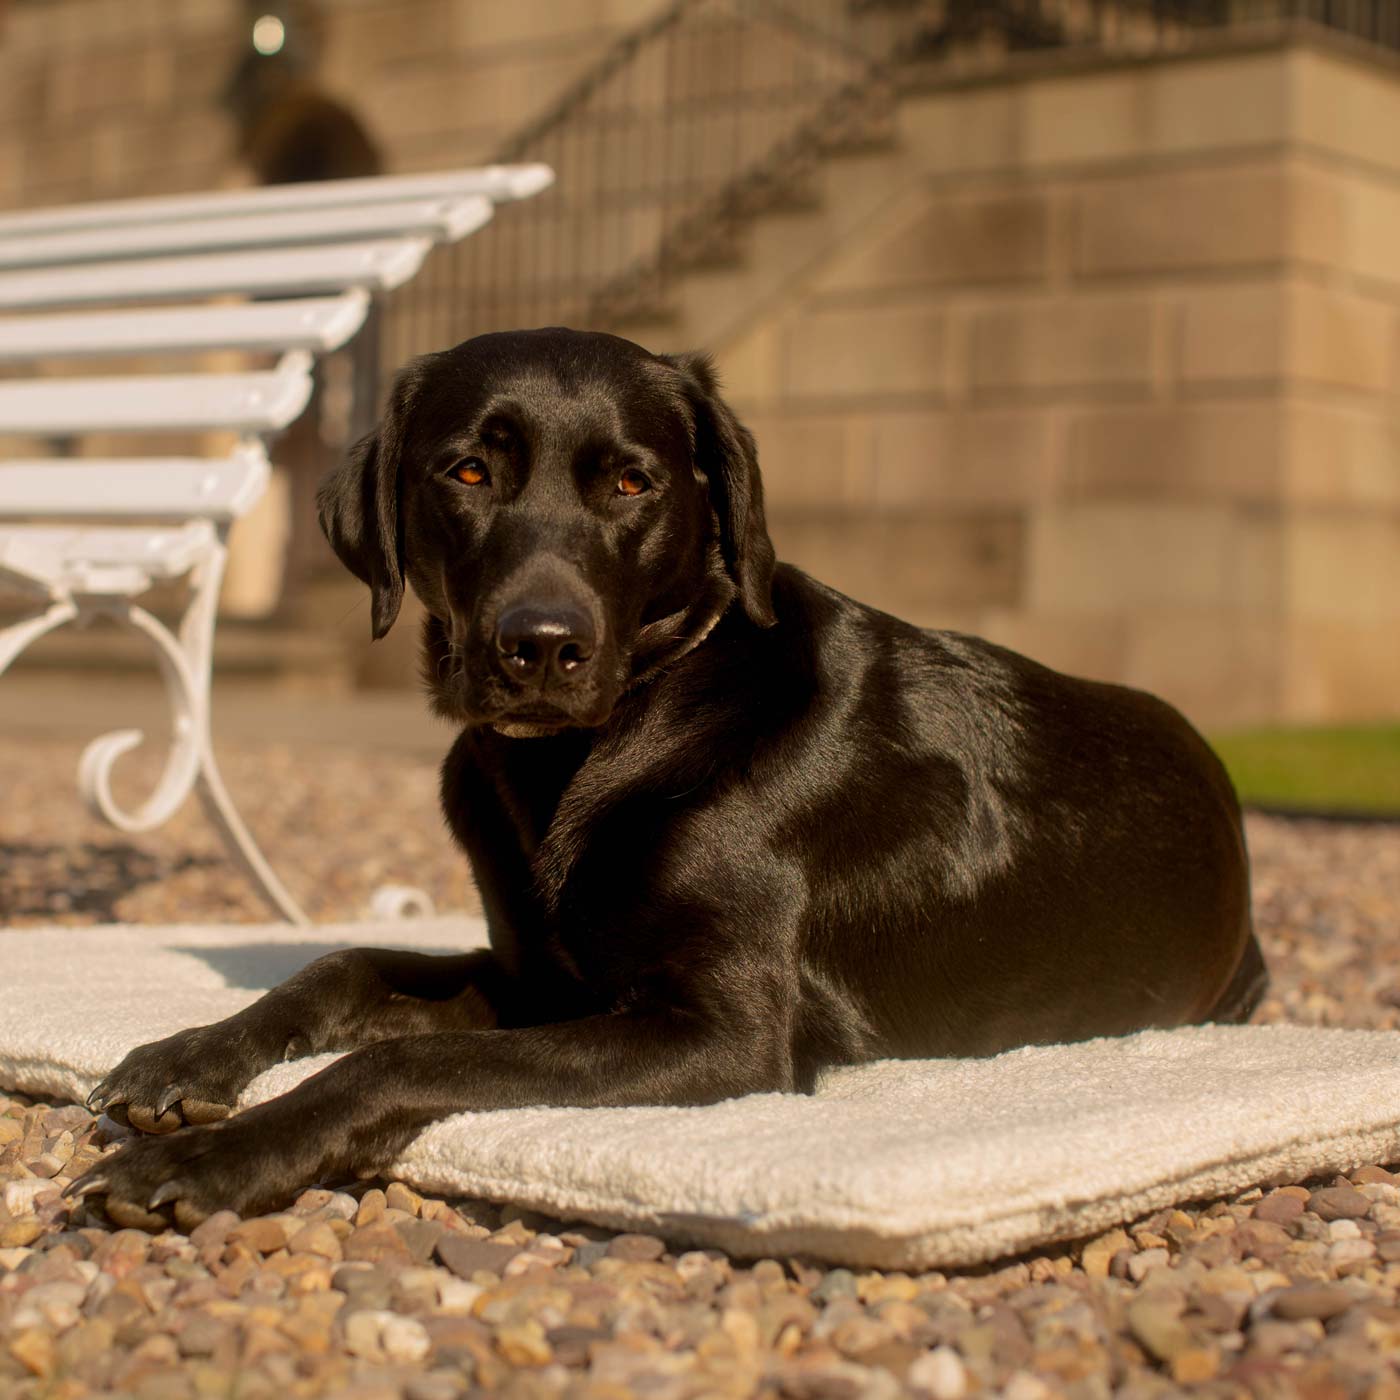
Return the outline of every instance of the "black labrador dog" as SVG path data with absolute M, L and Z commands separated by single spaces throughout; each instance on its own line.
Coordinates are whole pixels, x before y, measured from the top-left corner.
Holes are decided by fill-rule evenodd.
M 1267 980 L 1250 919 L 1246 853 L 1237 801 L 1222 767 L 1196 732 L 1166 703 L 1129 689 L 1068 678 L 983 640 L 912 627 L 774 562 L 753 439 L 721 399 L 705 358 L 654 355 L 618 337 L 551 329 L 484 336 L 414 362 L 398 377 L 383 419 L 321 487 L 322 526 L 339 557 L 371 588 L 375 637 L 390 629 L 408 582 L 425 605 L 424 674 L 434 707 L 463 726 L 442 768 L 441 797 L 452 832 L 470 859 L 489 920 L 491 951 L 440 957 L 363 949 L 323 957 L 239 1015 L 132 1051 L 90 1099 L 155 1135 L 133 1140 L 77 1184 L 121 1223 L 188 1226 L 220 1207 L 253 1212 L 281 1204 L 306 1185 L 380 1173 L 424 1126 L 453 1112 L 530 1105 L 702 1104 L 759 1091 L 809 1091 L 822 1068 L 885 1057 L 986 1056 L 1012 1047 L 1249 1016 Z M 282 1097 L 228 1118 L 243 1086 L 282 1058 L 326 1051 L 352 1052 Z

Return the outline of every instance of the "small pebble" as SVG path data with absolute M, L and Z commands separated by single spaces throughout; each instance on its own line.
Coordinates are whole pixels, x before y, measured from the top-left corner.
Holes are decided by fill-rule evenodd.
M 9 1341 L 8 1352 L 25 1370 L 42 1379 L 46 1379 L 53 1373 L 55 1365 L 55 1341 L 48 1333 L 37 1330 L 28 1330 L 20 1332 Z
M 275 1217 L 257 1217 L 239 1223 L 230 1230 L 227 1238 L 230 1243 L 241 1244 L 262 1254 L 268 1254 L 286 1246 L 289 1242 L 290 1234 L 286 1222 Z
M 1347 1310 L 1353 1304 L 1353 1296 L 1345 1289 L 1332 1284 L 1299 1284 L 1282 1290 L 1272 1301 L 1272 1311 L 1275 1316 L 1287 1320 L 1310 1318 L 1325 1321 Z
M 36 1216 L 23 1216 L 0 1222 L 0 1249 L 9 1249 L 14 1247 L 31 1245 L 40 1236 L 44 1228 L 43 1222 Z
M 496 1334 L 496 1344 L 505 1360 L 516 1366 L 544 1366 L 553 1360 L 553 1350 L 539 1322 L 533 1319 L 527 1319 L 515 1325 L 502 1326 Z
M 411 1253 L 401 1234 L 391 1223 L 382 1222 L 355 1229 L 342 1244 L 345 1259 L 388 1265 L 405 1265 L 411 1262 Z
M 424 1199 L 402 1182 L 394 1181 L 387 1186 L 384 1193 L 386 1208 L 402 1210 L 411 1215 L 418 1216 Z
M 1132 1256 L 1127 1265 L 1128 1276 L 1135 1282 L 1139 1282 L 1155 1269 L 1170 1265 L 1170 1254 L 1165 1248 L 1155 1248 L 1142 1251 Z
M 1327 1252 L 1329 1261 L 1334 1267 L 1364 1265 L 1376 1256 L 1377 1248 L 1371 1241 L 1362 1239 L 1340 1239 L 1331 1244 Z
M 641 1234 L 620 1234 L 607 1245 L 607 1253 L 609 1257 L 632 1262 L 646 1262 L 660 1259 L 666 1250 L 663 1241 L 652 1236 Z
M 949 1346 L 940 1346 L 913 1361 L 906 1372 L 905 1383 L 916 1396 L 926 1396 L 930 1400 L 961 1400 L 968 1394 L 968 1379 L 966 1367 L 957 1352 Z
M 1382 1167 L 1373 1165 L 1360 1168 L 1350 1174 L 1350 1179 L 1354 1185 L 1359 1186 L 1370 1184 L 1397 1185 L 1396 1175 Z
M 407 1248 L 410 1258 L 416 1263 L 422 1264 L 432 1257 L 437 1242 L 445 1233 L 444 1227 L 436 1221 L 409 1218 L 395 1222 L 394 1227 Z
M 1312 1193 L 1307 1200 L 1307 1209 L 1327 1222 L 1343 1218 L 1363 1218 L 1370 1212 L 1372 1202 L 1362 1192 L 1351 1186 L 1342 1186 L 1321 1189 Z
M 520 1252 L 517 1247 L 453 1235 L 442 1235 L 435 1242 L 435 1253 L 440 1262 L 461 1278 L 469 1280 L 478 1272 L 500 1274 L 509 1260 Z
M 1084 1272 L 1091 1277 L 1104 1278 L 1108 1276 L 1111 1261 L 1119 1252 L 1131 1249 L 1131 1242 L 1126 1232 L 1120 1229 L 1116 1229 L 1086 1245 L 1082 1251 L 1081 1264 Z
M 290 1239 L 289 1248 L 291 1255 L 312 1254 L 328 1260 L 338 1261 L 344 1257 L 340 1238 L 326 1221 L 315 1221 L 306 1225 Z
M 575 1247 L 573 1261 L 579 1268 L 589 1270 L 600 1260 L 608 1255 L 608 1241 L 586 1241 Z
M 31 1178 L 12 1180 L 5 1183 L 3 1193 L 3 1203 L 5 1211 L 12 1216 L 36 1215 L 38 1202 L 57 1196 L 58 1190 L 49 1179 Z
M 361 1199 L 353 1221 L 357 1228 L 368 1226 L 379 1220 L 383 1215 L 386 1208 L 386 1193 L 378 1188 L 370 1188 Z
M 346 1350 L 352 1355 L 371 1361 L 384 1359 L 385 1354 L 381 1341 L 386 1323 L 394 1317 L 394 1313 L 379 1309 L 359 1309 L 348 1313 L 342 1324 Z
M 421 1322 L 413 1318 L 390 1314 L 383 1327 L 379 1343 L 388 1359 L 397 1363 L 412 1364 L 420 1361 L 429 1353 L 431 1342 L 426 1330 Z
M 449 1374 L 429 1373 L 408 1378 L 404 1385 L 404 1400 L 459 1400 L 463 1393 L 463 1388 L 459 1379 Z
M 1285 1226 L 1302 1214 L 1306 1207 L 1305 1201 L 1294 1194 L 1275 1190 L 1253 1206 L 1252 1215 L 1257 1219 Z
M 837 1268 L 826 1273 L 813 1291 L 813 1299 L 818 1302 L 827 1303 L 843 1297 L 855 1298 L 857 1291 L 857 1284 L 853 1272 L 843 1268 Z
M 215 1211 L 191 1232 L 189 1238 L 191 1243 L 201 1248 L 208 1246 L 223 1246 L 233 1229 L 239 1225 L 240 1217 L 231 1210 Z

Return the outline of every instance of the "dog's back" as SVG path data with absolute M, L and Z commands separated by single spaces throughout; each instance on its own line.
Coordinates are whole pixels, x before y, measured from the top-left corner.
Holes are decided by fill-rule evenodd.
M 803 886 L 802 960 L 810 1001 L 804 1020 L 813 1056 L 983 1054 L 1018 1045 L 1247 1015 L 1262 990 L 1262 968 L 1250 929 L 1247 861 L 1237 800 L 1219 760 L 1191 726 L 1166 703 L 1134 690 L 1067 677 L 987 642 L 958 634 L 920 631 L 780 565 L 773 590 L 779 627 L 762 633 L 723 630 L 639 700 L 638 733 L 688 729 L 685 753 L 709 772 L 687 835 L 701 846 L 718 839 L 771 862 L 775 881 L 800 878 Z

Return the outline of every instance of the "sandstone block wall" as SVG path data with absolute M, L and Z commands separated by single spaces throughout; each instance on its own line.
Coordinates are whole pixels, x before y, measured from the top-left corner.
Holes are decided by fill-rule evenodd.
M 19 207 L 195 189 L 218 183 L 231 158 L 232 134 L 218 97 L 235 60 L 230 20 L 236 8 L 232 0 L 53 0 L 45 4 L 13 4 L 0 11 L 0 207 Z
M 828 160 L 821 182 L 835 211 L 819 226 L 796 212 L 760 221 L 748 241 L 754 261 L 806 269 L 777 299 L 753 297 L 764 276 L 715 268 L 680 283 L 679 302 L 734 302 L 715 343 L 734 399 L 759 436 L 780 552 L 850 592 L 922 623 L 974 629 L 1074 671 L 1160 689 L 1205 724 L 1346 718 L 1400 713 L 1400 281 L 1400 77 L 1395 69 L 1317 37 L 1173 59 L 933 87 L 903 101 L 896 151 Z M 0 207 L 206 188 L 240 178 L 222 92 L 245 40 L 238 0 L 20 0 L 5 9 L 0 44 Z M 507 134 L 546 109 L 622 30 L 655 9 L 653 0 L 324 0 L 323 86 L 357 112 L 395 170 L 482 159 Z
M 1158 690 L 1205 724 L 1396 715 L 1400 708 L 1400 144 L 1400 74 L 1320 42 L 929 91 L 905 100 L 899 132 L 914 175 L 888 206 L 722 351 L 732 393 L 758 434 L 780 552 L 848 591 L 921 623 L 974 629 L 1064 668 Z
M 0 208 L 210 188 L 237 178 L 234 133 L 222 103 L 225 87 L 248 42 L 246 8 L 236 0 L 30 0 L 0 9 Z M 317 0 L 323 29 L 317 84 L 359 116 L 393 171 L 437 168 L 488 158 L 502 139 L 548 108 L 617 35 L 655 9 L 656 0 Z

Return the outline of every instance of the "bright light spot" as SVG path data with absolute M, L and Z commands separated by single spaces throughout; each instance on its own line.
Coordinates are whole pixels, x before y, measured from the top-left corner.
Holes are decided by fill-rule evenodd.
M 281 51 L 285 42 L 285 26 L 281 19 L 273 15 L 263 15 L 255 21 L 252 31 L 252 43 L 258 53 L 267 56 L 273 55 Z

